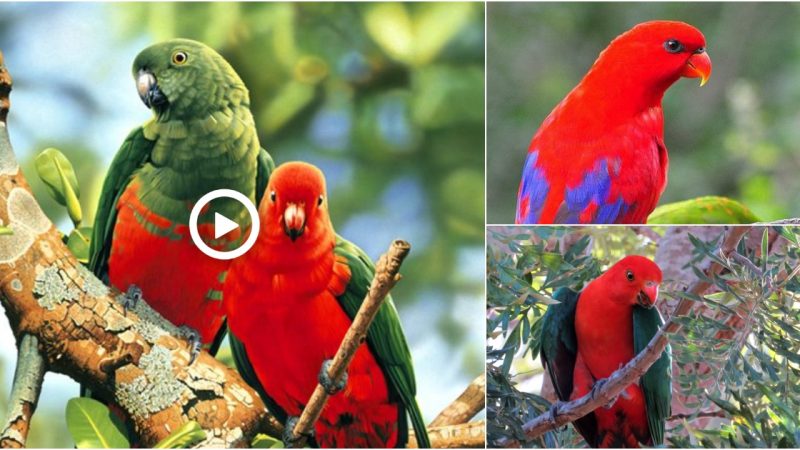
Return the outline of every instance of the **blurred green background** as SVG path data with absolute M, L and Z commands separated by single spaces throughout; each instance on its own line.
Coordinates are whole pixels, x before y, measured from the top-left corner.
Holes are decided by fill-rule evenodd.
M 261 141 L 278 163 L 298 159 L 320 165 L 328 179 L 332 219 L 338 231 L 376 259 L 395 237 L 411 241 L 412 254 L 403 266 L 404 279 L 393 292 L 413 354 L 419 389 L 418 397 L 426 419 L 430 420 L 483 370 L 484 212 L 484 9 L 481 3 L 406 4 L 378 3 L 228 3 L 24 4 L 0 3 L 0 48 L 15 82 L 9 124 L 12 141 L 38 198 L 48 215 L 65 231 L 72 229 L 64 211 L 48 197 L 31 167 L 34 154 L 51 145 L 60 148 L 75 165 L 81 187 L 84 210 L 91 220 L 105 170 L 127 133 L 151 116 L 138 98 L 129 68 L 139 50 L 156 41 L 178 36 L 201 40 L 220 51 L 233 65 L 249 88 Z M 78 394 L 77 386 L 64 376 L 48 374 L 29 444 L 33 446 L 73 446 L 63 420 L 66 400 Z M 0 323 L 0 411 L 4 411 L 15 358 L 14 341 L 3 314 Z
M 744 202 L 762 221 L 800 216 L 800 88 L 800 3 L 704 3 L 684 2 L 662 3 L 489 3 L 487 9 L 487 217 L 489 223 L 513 223 L 518 185 L 529 142 L 548 112 L 579 82 L 600 53 L 613 38 L 641 22 L 652 20 L 680 20 L 694 25 L 704 33 L 714 72 L 707 85 L 699 89 L 697 80 L 680 80 L 664 96 L 665 138 L 670 157 L 669 180 L 660 205 L 705 195 L 722 195 Z

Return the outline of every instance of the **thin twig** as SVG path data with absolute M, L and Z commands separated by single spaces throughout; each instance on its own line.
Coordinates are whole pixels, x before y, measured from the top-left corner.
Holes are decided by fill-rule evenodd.
M 410 246 L 406 241 L 396 240 L 392 244 L 387 252 L 381 256 L 376 265 L 375 275 L 364 300 L 329 367 L 328 374 L 330 380 L 336 385 L 340 382 L 357 350 L 366 338 L 369 326 L 379 310 L 385 298 L 398 281 L 403 277 L 398 273 L 403 261 L 410 251 Z M 296 447 L 305 445 L 305 437 L 311 433 L 328 399 L 329 395 L 321 384 L 318 384 L 297 422 L 293 430 L 293 445 Z
M 38 341 L 35 335 L 25 334 L 21 338 L 13 384 L 8 406 L 8 416 L 0 438 L 0 448 L 25 448 L 32 416 L 36 409 L 45 372 L 45 362 L 38 349 Z
M 716 410 L 714 411 L 709 411 L 687 414 L 676 414 L 669 417 L 665 420 L 670 421 L 688 419 L 694 420 L 700 418 L 725 418 L 729 416 L 722 410 Z
M 479 412 L 485 408 L 486 402 L 486 376 L 484 372 L 469 384 L 459 397 L 438 414 L 435 419 L 429 424 L 429 428 L 436 427 L 441 427 L 466 423 Z

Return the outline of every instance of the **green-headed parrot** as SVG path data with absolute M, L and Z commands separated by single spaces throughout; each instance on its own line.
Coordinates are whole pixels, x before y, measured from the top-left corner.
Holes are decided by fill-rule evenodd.
M 644 349 L 663 323 L 658 310 L 654 307 L 662 277 L 661 270 L 653 261 L 641 256 L 626 256 L 590 283 L 579 294 L 567 288 L 558 288 L 553 297 L 561 303 L 551 305 L 543 317 L 541 359 L 550 376 L 558 398 L 562 401 L 574 400 L 590 393 L 596 381 L 607 378 Z M 666 420 L 671 410 L 671 350 L 668 345 L 666 350 L 637 383 L 628 386 L 610 407 L 601 407 L 572 423 L 591 447 L 631 447 L 663 445 Z
M 260 146 L 251 112 L 248 90 L 231 65 L 217 52 L 202 43 L 186 39 L 173 39 L 147 47 L 134 59 L 133 72 L 139 96 L 155 117 L 130 133 L 114 158 L 103 185 L 92 236 L 90 266 L 93 272 L 117 288 L 134 296 L 142 295 L 147 304 L 171 322 L 188 330 L 195 343 L 192 360 L 201 343 L 210 346 L 213 354 L 224 336 L 224 313 L 221 300 L 222 284 L 229 262 L 211 258 L 202 253 L 191 240 L 189 229 L 190 212 L 199 198 L 210 191 L 224 188 L 238 191 L 256 202 L 262 195 L 274 164 L 268 153 Z M 251 223 L 245 207 L 232 199 L 222 199 L 214 202 L 201 212 L 198 224 L 199 234 L 217 250 L 236 248 Z M 214 240 L 214 217 L 217 212 L 237 222 L 242 228 Z
M 409 419 L 420 447 L 430 447 L 424 421 L 415 398 L 416 388 L 412 360 L 400 322 L 391 298 L 385 300 L 368 331 L 366 342 L 359 347 L 348 369 L 346 380 L 337 387 L 328 379 L 326 367 L 334 356 L 365 297 L 375 271 L 371 261 L 359 248 L 335 234 L 328 212 L 324 177 L 320 169 L 305 163 L 294 162 L 280 165 L 272 175 L 259 211 L 262 228 L 255 246 L 231 265 L 224 288 L 224 298 L 235 361 L 244 378 L 258 390 L 271 410 L 292 429 L 295 418 L 300 415 L 319 381 L 332 394 L 315 426 L 313 443 L 322 447 L 359 448 L 405 447 L 408 439 Z

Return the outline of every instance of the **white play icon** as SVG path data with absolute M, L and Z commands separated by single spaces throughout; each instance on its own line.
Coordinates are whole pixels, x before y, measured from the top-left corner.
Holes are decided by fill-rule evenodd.
M 239 227 L 239 225 L 233 221 L 218 213 L 215 213 L 214 224 L 214 238 L 217 239 L 222 236 L 230 232 Z

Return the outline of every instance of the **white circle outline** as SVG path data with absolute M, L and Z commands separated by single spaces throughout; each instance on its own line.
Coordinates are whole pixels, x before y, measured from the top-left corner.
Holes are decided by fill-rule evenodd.
M 199 250 L 209 257 L 220 260 L 228 260 L 236 258 L 247 252 L 255 243 L 259 233 L 260 223 L 258 212 L 252 202 L 244 195 L 237 191 L 229 189 L 218 189 L 207 193 L 200 198 L 191 211 L 189 225 L 192 241 Z M 197 226 L 200 212 L 209 202 L 222 197 L 231 198 L 242 204 L 247 210 L 251 218 L 251 227 L 249 236 L 243 245 L 233 250 L 227 251 L 222 251 L 216 250 L 210 247 L 201 239 Z

